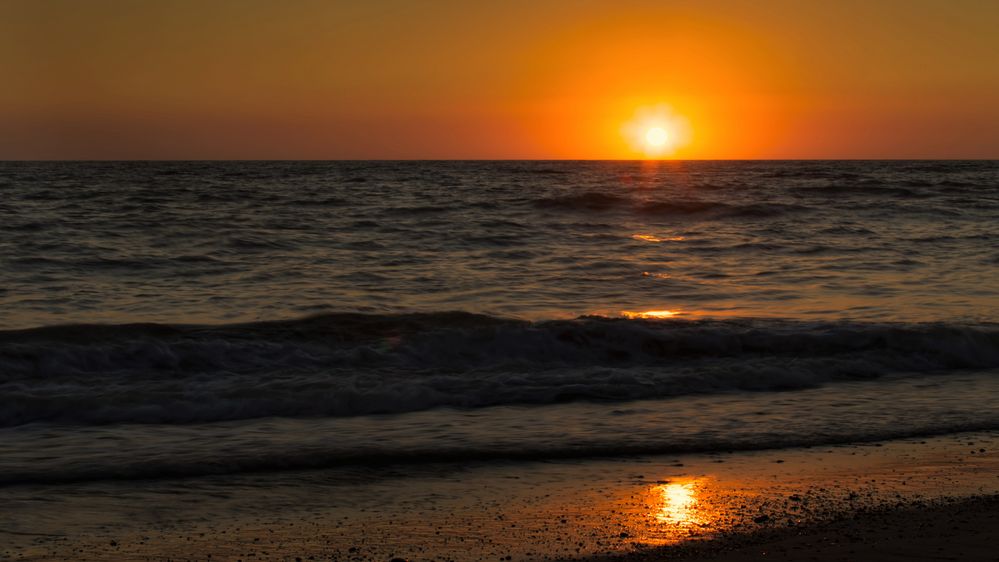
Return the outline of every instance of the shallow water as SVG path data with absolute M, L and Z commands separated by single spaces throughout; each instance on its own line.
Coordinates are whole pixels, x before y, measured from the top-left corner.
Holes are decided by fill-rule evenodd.
M 441 409 L 394 415 L 334 417 L 271 417 L 207 423 L 159 423 L 82 425 L 34 423 L 0 430 L 0 486 L 30 483 L 55 484 L 114 479 L 151 479 L 346 467 L 417 467 L 434 463 L 465 464 L 491 460 L 527 462 L 566 459 L 599 459 L 645 454 L 711 453 L 792 448 L 934 436 L 999 428 L 999 370 L 943 375 L 893 377 L 887 380 L 846 382 L 793 392 L 726 393 L 612 403 L 573 402 L 531 406 L 500 406 L 489 408 Z

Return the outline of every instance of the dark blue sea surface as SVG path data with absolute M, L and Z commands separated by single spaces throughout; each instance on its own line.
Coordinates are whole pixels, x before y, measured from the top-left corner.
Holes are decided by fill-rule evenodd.
M 999 163 L 985 161 L 705 162 L 71 162 L 0 164 L 0 484 L 182 475 L 500 457 L 513 459 L 787 447 L 999 428 Z

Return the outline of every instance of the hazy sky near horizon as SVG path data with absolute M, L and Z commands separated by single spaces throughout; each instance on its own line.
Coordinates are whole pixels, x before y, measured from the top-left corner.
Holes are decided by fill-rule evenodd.
M 648 107 L 666 107 L 689 126 L 688 139 L 669 156 L 680 158 L 999 158 L 999 2 L 992 1 L 622 1 L 548 0 L 498 2 L 373 0 L 362 2 L 303 0 L 132 1 L 0 0 L 0 159 L 111 159 L 642 158 L 621 130 Z

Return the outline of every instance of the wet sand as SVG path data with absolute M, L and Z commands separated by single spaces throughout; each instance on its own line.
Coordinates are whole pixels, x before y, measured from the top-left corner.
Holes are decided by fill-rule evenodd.
M 999 488 L 999 433 L 974 433 L 928 439 L 796 449 L 671 457 L 657 456 L 549 462 L 495 462 L 472 465 L 418 465 L 403 467 L 365 467 L 174 480 L 101 482 L 0 488 L 0 558 L 20 560 L 369 560 L 506 560 L 595 559 L 651 560 L 692 559 L 743 560 L 763 559 L 812 560 L 992 559 L 988 537 L 995 537 Z
M 921 502 L 902 507 L 865 510 L 857 513 L 850 513 L 832 521 L 778 530 L 765 530 L 745 535 L 733 535 L 702 543 L 669 547 L 627 555 L 591 558 L 588 562 L 644 562 L 666 560 L 736 562 L 760 560 L 838 562 L 847 560 L 864 561 L 954 560 L 971 561 L 999 561 L 999 550 L 996 540 L 999 535 L 999 495 L 967 498 Z

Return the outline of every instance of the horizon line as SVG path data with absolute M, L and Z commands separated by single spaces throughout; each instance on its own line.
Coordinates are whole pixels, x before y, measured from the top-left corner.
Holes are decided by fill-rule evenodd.
M 959 162 L 978 162 L 999 161 L 998 157 L 987 157 L 958 158 L 950 157 L 940 158 L 920 157 L 898 158 L 706 158 L 662 159 L 635 158 L 631 159 L 597 158 L 327 158 L 197 158 L 193 159 L 177 158 L 111 158 L 89 159 L 67 158 L 17 159 L 0 159 L 0 163 L 25 163 L 64 162 L 87 163 L 138 162 L 485 162 L 624 162 L 647 163 L 696 162 L 892 162 L 946 161 Z

